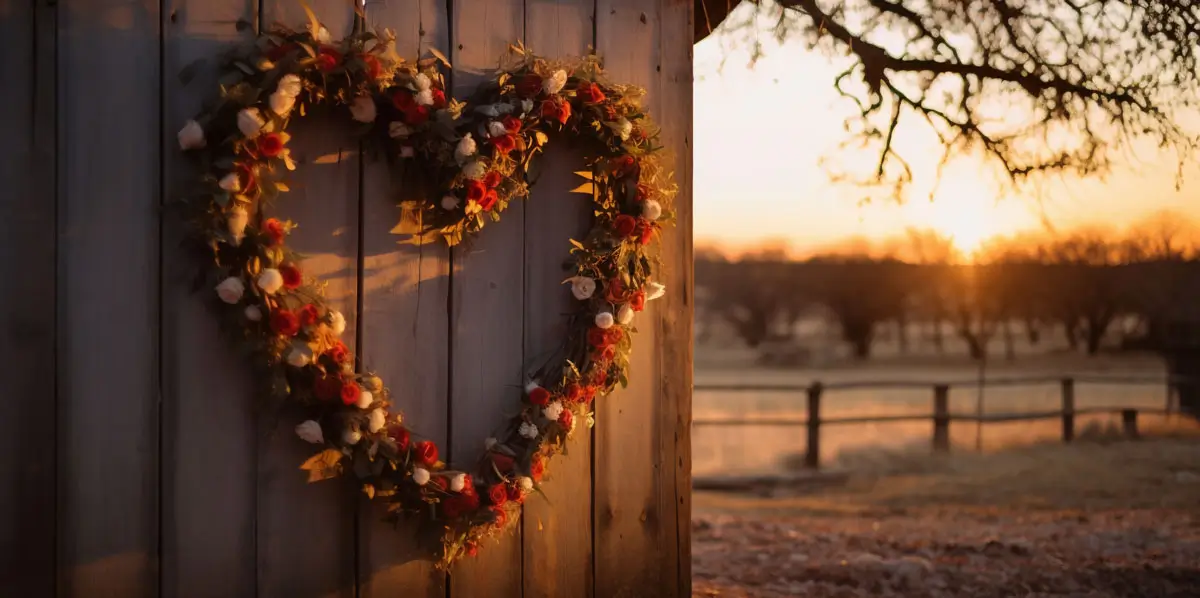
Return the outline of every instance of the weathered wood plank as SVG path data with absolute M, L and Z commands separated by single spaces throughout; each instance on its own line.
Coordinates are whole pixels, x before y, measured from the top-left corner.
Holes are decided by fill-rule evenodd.
M 160 19 L 158 2 L 81 0 L 58 5 L 58 81 L 59 184 L 58 379 L 58 551 L 60 562 L 58 596 L 154 596 L 158 585 L 158 390 L 160 134 Z
M 378 373 L 388 385 L 397 411 L 413 431 L 445 448 L 447 436 L 449 365 L 448 329 L 449 251 L 442 243 L 418 247 L 396 243 L 402 238 L 389 232 L 401 219 L 397 201 L 407 190 L 395 188 L 384 159 L 364 164 L 364 249 L 362 335 L 362 359 L 365 367 Z M 414 538 L 415 526 L 401 526 L 398 530 L 382 522 L 383 504 L 368 504 L 363 496 L 360 512 L 360 597 L 444 597 L 446 574 L 436 570 Z M 370 28 L 389 27 L 397 34 L 396 51 L 410 61 L 432 46 L 449 55 L 446 7 L 444 0 L 381 0 L 366 3 L 366 14 Z
M 212 289 L 193 290 L 191 282 L 199 266 L 181 244 L 184 223 L 172 218 L 164 222 L 162 296 L 163 423 L 162 592 L 167 597 L 253 597 L 256 586 L 255 532 L 256 458 L 255 400 L 249 367 L 222 335 L 209 303 L 214 299 Z M 166 158 L 166 198 L 182 191 L 197 173 L 180 152 L 175 133 L 216 91 L 215 58 L 232 44 L 253 34 L 237 32 L 234 24 L 238 19 L 257 20 L 257 3 L 243 0 L 173 0 L 167 4 L 162 26 L 165 35 L 163 152 Z M 176 74 L 198 58 L 208 61 L 185 86 Z
M 525 345 L 528 356 L 538 356 L 554 350 L 564 339 L 566 324 L 565 314 L 578 306 L 563 283 L 563 263 L 569 252 L 568 238 L 582 239 L 591 224 L 591 204 L 585 196 L 568 192 L 582 181 L 573 173 L 583 168 L 583 153 L 568 138 L 556 137 L 540 160 L 540 176 L 525 209 Z M 568 453 L 554 459 L 545 489 L 548 501 L 535 497 L 524 506 L 524 592 L 526 597 L 591 596 L 592 587 L 592 539 L 591 430 L 580 424 L 568 448 Z M 526 45 L 539 55 L 551 58 L 586 55 L 593 45 L 594 0 L 576 0 L 553 3 L 527 0 L 525 9 Z
M 55 8 L 31 3 L 13 3 L 0 10 L 0 38 L 5 40 L 6 51 L 0 54 L 0 67 L 7 88 L 0 95 L 0 178 L 6 190 L 0 202 L 0 280 L 7 281 L 0 295 L 0 360 L 8 370 L 0 385 L 0 441 L 0 595 L 45 598 L 55 595 L 55 452 L 53 441 L 56 423 L 54 392 L 55 368 L 55 248 L 56 236 L 55 151 Z
M 659 595 L 668 589 L 675 594 L 675 554 L 666 559 L 663 517 L 674 518 L 675 512 L 662 513 L 658 492 L 665 484 L 657 418 L 662 399 L 660 354 L 657 345 L 662 314 L 660 302 L 650 302 L 634 323 L 636 331 L 628 388 L 596 400 L 595 510 L 595 596 L 626 596 Z M 634 0 L 598 0 L 597 5 L 597 49 L 610 76 L 616 81 L 640 85 L 648 90 L 647 106 L 655 117 L 661 117 L 657 66 L 660 54 L 660 17 L 657 4 Z
M 484 442 L 517 406 L 523 382 L 523 281 L 524 203 L 514 201 L 504 213 L 501 221 L 490 225 L 472 241 L 452 250 L 451 425 L 450 456 L 455 467 L 470 470 L 483 452 Z M 455 0 L 451 14 L 451 62 L 455 68 L 453 83 L 456 96 L 464 97 L 483 80 L 480 72 L 494 69 L 508 45 L 522 36 L 524 14 L 522 0 Z M 521 539 L 519 534 L 502 536 L 496 545 L 485 546 L 478 557 L 457 565 L 450 580 L 450 595 L 464 598 L 478 596 L 520 596 L 522 592 Z
M 315 451 L 297 439 L 293 431 L 301 416 L 286 410 L 278 415 L 266 413 L 261 448 L 257 524 L 259 596 L 289 598 L 313 596 L 354 597 L 356 572 L 356 495 L 348 480 L 327 481 L 309 486 L 298 466 Z M 274 214 L 300 224 L 288 241 L 307 257 L 300 266 L 305 275 L 322 279 L 329 304 L 343 313 L 348 324 L 342 340 L 353 348 L 358 326 L 357 307 L 359 223 L 359 141 L 350 132 L 348 111 L 343 107 L 312 111 L 302 120 L 292 120 L 290 149 L 299 166 L 289 182 L 292 191 L 281 198 Z M 335 40 L 353 31 L 354 4 L 340 0 L 323 0 L 308 2 Z M 292 27 L 306 26 L 308 21 L 300 3 L 287 0 L 266 0 L 263 12 L 264 24 L 279 22 Z M 339 156 L 321 164 L 313 163 L 320 157 Z

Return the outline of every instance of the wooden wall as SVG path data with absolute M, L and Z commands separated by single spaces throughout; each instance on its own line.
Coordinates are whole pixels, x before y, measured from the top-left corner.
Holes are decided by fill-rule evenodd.
M 218 335 L 216 323 L 188 286 L 191 265 L 178 249 L 179 226 L 160 210 L 174 187 L 191 173 L 177 151 L 174 132 L 213 90 L 208 69 L 186 86 L 175 74 L 197 58 L 213 56 L 241 37 L 234 22 L 303 24 L 304 12 L 294 0 L 0 0 L 0 227 L 0 513 L 0 596 L 64 597 L 690 596 L 691 193 L 691 47 L 694 4 L 689 0 L 366 0 L 367 24 L 392 27 L 405 57 L 436 47 L 453 61 L 452 89 L 470 90 L 516 38 L 547 57 L 598 50 L 615 80 L 641 83 L 677 159 L 679 226 L 668 234 L 664 251 L 669 295 L 640 316 L 630 388 L 597 403 L 597 428 L 577 434 L 568 456 L 555 461 L 544 499 L 529 500 L 519 530 L 445 576 L 420 559 L 408 532 L 379 523 L 380 511 L 343 483 L 308 486 L 297 467 L 310 449 L 293 438 L 294 415 L 255 401 L 246 368 Z M 310 257 L 305 269 L 325 278 L 365 364 L 387 379 L 412 428 L 444 445 L 457 463 L 475 460 L 490 429 L 517 403 L 523 362 L 547 349 L 562 332 L 561 264 L 569 236 L 585 229 L 588 206 L 566 192 L 580 155 L 561 147 L 546 155 L 546 174 L 528 203 L 516 203 L 467 250 L 400 245 L 389 231 L 400 215 L 383 165 L 360 157 L 358 142 L 317 115 L 296 126 L 293 153 L 304 163 L 280 212 L 302 223 L 293 240 Z M 309 0 L 335 37 L 354 27 L 352 3 L 344 0 Z

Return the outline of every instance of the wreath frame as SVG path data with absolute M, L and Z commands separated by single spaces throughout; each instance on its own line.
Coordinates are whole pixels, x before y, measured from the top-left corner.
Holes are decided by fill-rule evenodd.
M 652 243 L 674 218 L 670 206 L 676 190 L 654 122 L 639 105 L 644 89 L 609 82 L 596 55 L 547 61 L 516 43 L 493 76 L 462 102 L 446 95 L 443 70 L 450 62 L 434 50 L 429 58 L 408 62 L 396 54 L 391 30 L 359 31 L 335 41 L 310 11 L 308 28 L 296 30 L 277 24 L 222 58 L 219 96 L 178 132 L 179 147 L 199 161 L 200 176 L 178 200 L 190 225 L 189 236 L 205 258 L 201 286 L 215 290 L 213 303 L 226 329 L 251 356 L 260 395 L 302 406 L 311 416 L 295 428 L 298 437 L 325 448 L 300 465 L 311 483 L 352 473 L 368 497 L 388 502 L 388 519 L 416 518 L 438 568 L 447 569 L 464 556 L 476 554 L 483 540 L 513 527 L 526 496 L 539 491 L 550 457 L 561 452 L 581 419 L 593 426 L 592 402 L 626 383 L 636 313 L 666 291 L 653 277 L 659 264 Z M 321 284 L 303 277 L 299 255 L 285 243 L 295 223 L 267 217 L 264 210 L 289 190 L 284 173 L 297 167 L 288 150 L 290 120 L 320 106 L 348 111 L 364 140 L 389 159 L 401 177 L 421 179 L 421 199 L 403 201 L 420 224 L 410 242 L 459 245 L 500 217 L 512 200 L 528 198 L 534 161 L 556 135 L 585 139 L 591 146 L 576 192 L 592 196 L 593 225 L 583 240 L 572 239 L 565 279 L 577 307 L 568 317 L 568 334 L 558 351 L 527 376 L 520 409 L 486 445 L 472 471 L 448 469 L 433 441 L 417 439 L 394 408 L 390 391 L 379 377 L 366 370 L 340 339 L 346 318 L 325 303 Z

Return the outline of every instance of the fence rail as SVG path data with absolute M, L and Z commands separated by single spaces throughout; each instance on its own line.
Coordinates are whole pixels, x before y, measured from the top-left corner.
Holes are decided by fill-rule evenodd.
M 1172 399 L 1176 386 L 1197 383 L 1197 379 L 1180 377 L 1140 377 L 1094 376 L 1048 377 L 1044 376 L 938 382 L 904 380 L 849 382 L 825 384 L 818 381 L 808 385 L 764 385 L 696 384 L 695 391 L 750 392 L 784 392 L 805 393 L 807 417 L 694 418 L 694 426 L 786 426 L 805 427 L 807 431 L 805 461 L 807 468 L 819 468 L 820 454 L 820 428 L 825 425 L 917 422 L 928 421 L 932 423 L 932 447 L 935 452 L 948 452 L 950 448 L 949 428 L 952 422 L 969 422 L 978 424 L 1058 419 L 1062 421 L 1062 440 L 1069 443 L 1075 439 L 1075 417 L 1083 415 L 1109 414 L 1121 416 L 1123 433 L 1130 438 L 1138 438 L 1138 414 L 1170 415 L 1174 412 Z M 956 387 L 994 387 L 1033 386 L 1058 383 L 1061 387 L 1061 407 L 1057 410 L 1031 412 L 969 415 L 952 413 L 949 409 L 949 391 Z M 875 389 L 932 389 L 932 413 L 855 417 L 821 417 L 822 399 L 827 391 Z M 1120 385 L 1164 385 L 1167 391 L 1165 407 L 1161 409 L 1141 407 L 1107 407 L 1075 408 L 1075 388 L 1077 383 Z

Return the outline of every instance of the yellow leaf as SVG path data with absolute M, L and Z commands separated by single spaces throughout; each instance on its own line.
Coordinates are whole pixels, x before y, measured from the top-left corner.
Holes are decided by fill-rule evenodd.
M 449 68 L 453 68 L 451 64 L 444 54 L 443 54 L 435 47 L 430 46 L 429 49 L 430 53 L 434 55 L 437 58 Z
M 590 195 L 594 195 L 595 191 L 594 184 L 589 182 L 582 185 L 572 190 L 569 192 Z
M 277 190 L 281 192 L 286 192 L 290 191 L 290 187 L 284 183 L 280 182 L 277 182 L 276 185 Z
M 321 26 L 319 21 L 313 11 L 304 0 L 299 0 L 310 21 L 311 32 L 314 38 L 316 38 Z
M 585 170 L 586 171 L 577 171 L 573 173 L 581 177 L 589 180 L 593 180 L 593 172 Z
M 331 448 L 323 451 L 311 457 L 302 464 L 300 468 L 309 472 L 308 482 L 311 483 L 339 476 L 341 472 L 340 462 L 344 456 L 342 452 L 336 449 Z
M 375 489 L 373 485 L 369 484 L 364 484 L 363 489 L 364 493 L 368 496 L 369 499 L 374 499 L 375 495 Z

